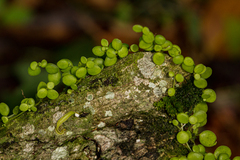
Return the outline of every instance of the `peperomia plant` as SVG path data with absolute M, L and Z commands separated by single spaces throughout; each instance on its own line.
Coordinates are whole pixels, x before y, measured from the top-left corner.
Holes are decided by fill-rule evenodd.
M 75 65 L 68 59 L 62 59 L 57 62 L 57 64 L 49 63 L 45 60 L 39 62 L 33 61 L 28 68 L 29 75 L 36 76 L 40 74 L 42 69 L 46 70 L 48 74 L 48 82 L 41 81 L 37 87 L 36 100 L 32 98 L 24 98 L 19 105 L 13 109 L 13 114 L 9 116 L 10 110 L 7 104 L 3 103 L 0 103 L 0 112 L 2 116 L 3 127 L 11 120 L 17 117 L 27 111 L 32 111 L 36 112 L 38 104 L 44 99 L 47 98 L 54 100 L 58 98 L 59 94 L 54 88 L 62 81 L 68 88 L 67 93 L 71 93 L 78 89 L 78 85 L 82 79 L 86 78 L 86 76 L 94 76 L 98 74 L 106 67 L 114 65 L 118 59 L 121 59 L 125 57 L 131 52 L 137 52 L 140 50 L 148 51 L 153 53 L 152 60 L 156 65 L 162 65 L 165 61 L 166 54 L 169 54 L 172 58 L 172 63 L 180 67 L 191 75 L 191 77 L 186 77 L 182 74 L 171 71 L 168 72 L 168 77 L 172 79 L 172 86 L 174 87 L 168 89 L 167 95 L 158 102 L 153 103 L 157 110 L 164 110 L 173 120 L 169 122 L 178 128 L 178 132 L 176 136 L 177 141 L 188 148 L 189 152 L 187 155 L 177 155 L 170 160 L 174 160 L 229 160 L 231 156 L 231 150 L 226 146 L 219 146 L 214 153 L 206 153 L 205 147 L 211 147 L 217 144 L 217 137 L 212 131 L 208 130 L 203 131 L 199 134 L 198 132 L 200 127 L 204 126 L 207 122 L 207 115 L 208 107 L 207 102 L 212 104 L 216 99 L 216 94 L 214 90 L 207 88 L 207 79 L 212 75 L 212 69 L 202 64 L 196 65 L 194 61 L 191 57 L 185 57 L 181 54 L 181 50 L 179 46 L 173 44 L 162 35 L 155 35 L 150 31 L 148 27 L 144 27 L 140 25 L 134 25 L 132 30 L 143 35 L 139 38 L 139 45 L 135 44 L 129 45 L 116 38 L 110 43 L 105 39 L 101 39 L 101 46 L 96 46 L 91 50 L 96 57 L 81 57 L 77 65 Z M 65 122 L 68 118 L 74 114 L 76 117 L 80 116 L 73 111 L 70 111 L 58 120 L 55 130 L 58 135 L 64 134 L 64 129 L 60 131 L 59 128 L 61 124 Z M 185 93 L 179 91 L 179 85 L 184 83 L 192 89 L 192 93 L 196 95 L 197 97 L 184 100 Z M 197 103 L 186 110 L 187 101 L 196 100 Z M 198 136 L 200 144 L 196 144 L 195 140 Z M 233 160 L 240 160 L 239 156 L 233 158 Z M 177 101 L 181 98 L 181 102 Z

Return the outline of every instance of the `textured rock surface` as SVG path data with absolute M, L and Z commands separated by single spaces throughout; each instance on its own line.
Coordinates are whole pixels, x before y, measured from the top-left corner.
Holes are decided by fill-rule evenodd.
M 148 52 L 131 54 L 123 59 L 118 61 L 116 65 L 105 68 L 98 76 L 90 76 L 80 82 L 78 86 L 79 90 L 69 95 L 63 92 L 57 100 L 51 101 L 47 100 L 43 102 L 37 107 L 39 111 L 25 113 L 15 120 L 8 124 L 6 128 L 1 128 L 0 133 L 0 159 L 56 159 L 121 159 L 128 160 L 139 159 L 143 160 L 154 159 L 167 159 L 173 155 L 186 152 L 186 148 L 176 143 L 175 137 L 177 132 L 176 127 L 169 123 L 170 120 L 167 115 L 158 111 L 154 108 L 153 103 L 165 96 L 168 88 L 172 87 L 173 83 L 173 79 L 166 76 L 169 71 L 173 71 L 187 75 L 187 73 L 182 71 L 180 67 L 173 64 L 171 58 L 167 56 L 164 64 L 157 66 L 152 61 L 152 53 Z M 62 135 L 56 135 L 55 128 L 58 119 L 70 111 L 74 111 L 80 114 L 80 117 L 71 117 L 59 128 L 68 130 Z

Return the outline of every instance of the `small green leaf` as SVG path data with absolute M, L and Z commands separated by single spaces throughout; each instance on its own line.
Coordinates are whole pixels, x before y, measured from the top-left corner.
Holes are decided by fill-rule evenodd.
M 134 44 L 133 43 L 130 47 L 130 50 L 133 52 L 137 52 L 139 49 L 138 45 Z
M 2 102 L 1 104 L 0 102 L 0 111 L 1 115 L 5 116 L 9 116 L 8 115 L 10 111 L 10 110 L 7 104 Z
M 160 35 L 156 35 L 155 38 L 154 42 L 157 44 L 162 45 L 164 44 L 166 40 L 164 36 Z
M 28 74 L 31 76 L 36 76 L 40 74 L 41 72 L 41 68 L 38 66 L 36 66 L 35 70 L 32 70 L 29 66 L 28 69 Z
M 159 52 L 156 52 L 153 56 L 153 61 L 156 65 L 160 65 L 165 61 L 165 57 L 163 53 Z
M 174 57 L 173 56 L 173 61 L 175 64 L 179 64 L 183 63 L 184 58 L 183 55 L 178 55 Z
M 134 32 L 138 32 L 136 33 L 142 32 L 143 26 L 139 25 L 134 25 L 132 28 Z
M 116 50 L 120 50 L 122 48 L 122 44 L 121 40 L 120 40 L 116 38 L 114 39 L 113 39 L 112 43 L 112 47 Z
M 121 58 L 123 58 L 127 56 L 128 54 L 128 48 L 124 46 L 119 50 L 118 51 L 118 56 Z
M 46 88 L 42 88 L 38 90 L 37 95 L 39 98 L 45 98 L 47 95 L 47 89 Z
M 92 50 L 93 54 L 100 57 L 104 55 L 105 53 L 102 49 L 102 47 L 100 46 L 95 46 Z
M 59 84 L 61 79 L 61 72 L 60 71 L 54 74 L 48 74 L 48 80 L 49 82 L 53 82 L 55 85 L 55 86 Z
M 48 98 L 53 100 L 54 99 L 58 98 L 59 95 L 57 91 L 53 89 L 51 89 L 47 91 L 47 96 Z
M 28 110 L 29 108 L 29 107 L 26 103 L 22 103 L 19 108 L 22 112 L 23 110 L 23 112 Z
M 101 41 L 101 45 L 105 47 L 108 47 L 109 43 L 107 40 L 108 39 L 102 39 Z
M 218 159 L 220 155 L 221 154 L 226 153 L 230 158 L 231 156 L 232 152 L 231 154 L 231 149 L 228 147 L 224 145 L 222 145 L 217 148 L 216 149 L 214 152 L 214 155 L 216 159 Z
M 187 132 L 185 131 L 180 131 L 177 135 L 177 141 L 182 144 L 187 143 L 189 139 L 189 136 Z
M 194 64 L 194 62 L 192 58 L 190 57 L 185 57 L 184 61 L 182 62 L 187 66 L 193 66 Z
M 177 114 L 177 119 L 180 123 L 184 123 L 184 124 L 188 123 L 189 119 L 188 115 L 184 113 L 181 113 Z
M 206 147 L 212 147 L 216 145 L 218 143 L 216 142 L 217 138 L 216 135 L 211 131 L 210 130 L 206 130 L 202 132 L 199 134 L 199 140 L 202 145 Z
M 182 74 L 177 74 L 175 77 L 175 78 L 177 82 L 183 82 L 184 80 L 184 78 Z
M 81 78 L 85 78 L 87 73 L 87 69 L 84 67 L 79 67 L 81 68 L 77 69 L 76 74 L 75 72 L 76 77 Z

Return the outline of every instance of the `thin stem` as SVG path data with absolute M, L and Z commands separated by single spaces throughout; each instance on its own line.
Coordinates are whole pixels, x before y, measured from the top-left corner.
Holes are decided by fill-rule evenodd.
M 188 141 L 186 144 L 188 149 L 189 149 L 190 153 L 192 151 L 188 143 Z

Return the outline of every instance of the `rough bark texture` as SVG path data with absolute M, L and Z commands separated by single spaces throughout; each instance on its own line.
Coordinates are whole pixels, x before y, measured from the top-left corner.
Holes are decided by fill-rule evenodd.
M 186 148 L 178 143 L 175 138 L 178 129 L 168 121 L 172 120 L 168 115 L 157 110 L 153 105 L 154 102 L 158 101 L 165 96 L 168 88 L 172 87 L 174 80 L 166 75 L 169 71 L 174 71 L 187 76 L 186 72 L 182 71 L 180 66 L 173 64 L 171 58 L 166 55 L 165 63 L 159 66 L 155 65 L 152 61 L 152 53 L 148 52 L 131 54 L 119 61 L 113 66 L 105 68 L 99 75 L 87 77 L 79 83 L 79 90 L 70 94 L 62 93 L 57 100 L 47 100 L 38 105 L 38 112 L 27 112 L 8 124 L 5 128 L 1 128 L 0 133 L 0 159 L 40 159 L 44 160 L 67 159 L 71 160 L 76 159 L 86 160 L 89 159 L 118 159 L 131 160 L 138 159 L 142 160 L 167 159 L 178 154 L 183 154 L 187 152 Z M 58 119 L 70 111 L 74 111 L 80 114 L 80 117 L 71 116 L 66 122 L 61 125 L 60 129 L 66 128 L 66 132 L 62 135 L 56 134 L 55 129 Z

